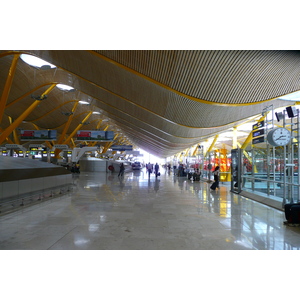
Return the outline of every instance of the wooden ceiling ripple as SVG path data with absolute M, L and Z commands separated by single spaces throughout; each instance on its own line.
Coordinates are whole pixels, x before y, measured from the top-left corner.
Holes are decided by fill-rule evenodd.
M 299 51 L 238 51 L 204 50 L 182 51 L 170 51 L 166 50 L 154 51 L 147 51 L 143 50 L 137 51 L 126 50 L 102 51 L 95 51 L 117 62 L 175 90 L 190 96 L 200 99 L 224 104 L 245 103 L 252 103 L 260 101 L 272 99 L 300 89 L 299 73 L 300 61 L 300 55 Z M 136 58 L 128 61 L 127 57 Z

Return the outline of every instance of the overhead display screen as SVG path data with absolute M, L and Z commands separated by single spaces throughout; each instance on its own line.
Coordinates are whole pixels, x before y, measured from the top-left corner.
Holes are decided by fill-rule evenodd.
M 57 130 L 21 130 L 20 133 L 20 140 L 22 141 L 26 141 L 30 140 L 35 141 L 45 141 L 56 140 L 57 138 Z
M 80 141 L 101 141 L 105 142 L 109 141 L 113 141 L 114 137 L 114 132 L 112 131 L 98 131 L 84 130 L 80 130 L 82 131 L 77 131 L 77 140 Z

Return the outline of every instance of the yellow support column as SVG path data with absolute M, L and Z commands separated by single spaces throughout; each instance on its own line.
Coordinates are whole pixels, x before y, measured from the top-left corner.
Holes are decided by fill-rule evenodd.
M 20 144 L 19 138 L 17 133 L 15 128 L 13 131 L 14 143 L 16 144 Z M 10 124 L 14 123 L 13 122 L 11 117 L 10 116 L 8 117 L 9 119 Z
M 199 145 L 198 143 L 195 147 L 194 152 L 193 150 L 192 156 L 196 156 L 197 154 L 198 149 Z
M 210 151 L 211 153 L 211 151 L 213 148 L 219 136 L 218 133 L 214 138 L 214 139 L 211 145 L 207 151 L 206 152 L 204 156 L 205 158 Z
M 107 142 L 102 151 L 102 153 L 105 153 L 113 144 L 117 138 L 119 134 L 116 134 L 114 137 L 113 141 L 111 142 Z
M 15 54 L 10 68 L 9 71 L 8 75 L 4 88 L 0 101 L 0 123 L 2 122 L 2 118 L 4 113 L 5 108 L 8 97 L 11 87 L 17 64 L 20 54 Z
M 67 130 L 68 130 L 72 120 L 74 116 L 74 112 L 75 112 L 79 102 L 77 101 L 76 101 L 72 109 L 72 114 L 69 116 L 67 121 L 64 127 L 62 134 L 60 136 L 59 141 L 58 139 L 57 144 L 61 144 L 63 141 L 65 137 Z M 55 151 L 55 158 L 57 158 L 59 157 L 59 153 L 63 150 L 57 149 Z
M 235 125 L 233 128 L 233 133 L 232 144 L 232 148 L 235 149 L 237 148 L 237 128 Z
M 29 114 L 35 109 L 40 102 L 40 100 L 35 100 L 32 105 L 25 110 L 9 127 L 4 130 L 0 136 L 0 144 L 13 132 Z
M 84 122 L 86 122 L 92 113 L 92 111 L 90 111 L 86 117 L 82 120 L 81 124 L 79 124 L 69 136 L 64 142 L 64 144 L 68 144 L 73 137 L 77 132 L 83 125 Z

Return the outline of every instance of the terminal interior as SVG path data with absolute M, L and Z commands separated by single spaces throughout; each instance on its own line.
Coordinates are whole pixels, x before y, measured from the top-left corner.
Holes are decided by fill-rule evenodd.
M 285 226 L 284 204 L 299 202 L 300 180 L 298 173 L 300 150 L 298 146 L 300 136 L 299 125 L 300 51 L 161 51 L 97 50 L 93 51 L 45 50 L 0 50 L 0 116 L 1 122 L 0 145 L 0 249 L 5 250 L 195 250 L 299 250 L 300 227 Z M 214 179 L 213 172 L 216 166 L 220 166 L 220 188 L 213 192 L 210 187 Z M 160 176 L 148 175 L 146 167 L 148 163 L 159 164 Z M 196 181 L 193 175 L 198 169 L 201 175 Z M 124 174 L 119 175 L 121 163 L 125 166 Z

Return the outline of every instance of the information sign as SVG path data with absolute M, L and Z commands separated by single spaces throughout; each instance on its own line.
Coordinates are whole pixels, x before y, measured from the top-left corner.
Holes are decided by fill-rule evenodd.
M 264 127 L 264 121 L 261 121 L 253 125 L 253 130 L 254 130 Z
M 266 140 L 264 140 L 264 136 L 262 136 L 257 138 L 256 138 L 252 140 L 252 144 L 255 144 L 262 143 Z
M 264 135 L 265 131 L 263 127 L 262 129 L 260 129 L 256 131 L 252 132 L 252 137 L 257 137 L 261 135 Z

